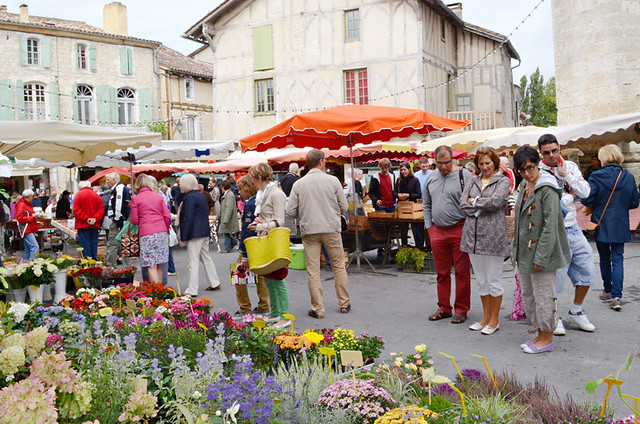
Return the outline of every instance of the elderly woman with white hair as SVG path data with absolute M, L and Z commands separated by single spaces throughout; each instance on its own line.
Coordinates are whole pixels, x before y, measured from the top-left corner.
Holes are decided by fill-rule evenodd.
M 38 231 L 38 226 L 32 204 L 34 193 L 30 188 L 23 191 L 22 196 L 18 201 L 16 207 L 16 220 L 19 222 L 20 234 L 24 242 L 24 253 L 23 260 L 29 260 L 34 259 L 39 250 L 39 246 L 36 239 L 35 235 Z
M 189 285 L 184 293 L 193 297 L 197 297 L 199 278 L 199 261 L 203 263 L 208 284 L 207 291 L 220 290 L 221 286 L 215 267 L 209 252 L 209 240 L 210 230 L 208 217 L 209 213 L 209 206 L 203 194 L 198 191 L 198 181 L 194 175 L 186 174 L 179 181 L 180 190 L 183 195 L 179 215 L 179 243 L 181 247 L 186 246 L 188 258 L 187 267 L 189 274 Z

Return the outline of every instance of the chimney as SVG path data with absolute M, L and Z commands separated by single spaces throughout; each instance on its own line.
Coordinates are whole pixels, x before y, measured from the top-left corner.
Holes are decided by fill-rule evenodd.
M 26 4 L 22 4 L 21 6 L 20 4 L 20 20 L 19 18 L 20 23 L 23 23 L 28 24 L 29 22 L 28 6 Z
M 462 3 L 458 2 L 459 3 L 455 3 L 447 4 L 447 7 L 451 10 L 462 20 Z
M 128 35 L 127 22 L 127 10 L 126 6 L 119 2 L 115 1 L 104 6 L 103 13 L 103 20 L 104 30 L 109 33 L 119 35 L 126 36 Z
M 7 12 L 7 6 L 3 4 L 4 5 L 0 5 L 0 12 Z

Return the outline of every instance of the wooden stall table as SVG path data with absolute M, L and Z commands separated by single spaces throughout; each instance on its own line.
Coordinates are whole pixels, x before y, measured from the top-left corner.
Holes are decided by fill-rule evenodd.
M 38 231 L 36 234 L 36 238 L 39 245 L 40 251 L 44 251 L 44 246 L 46 234 L 50 231 L 55 229 L 52 225 L 52 219 L 47 218 L 35 217 L 38 225 Z M 6 230 L 10 231 L 14 233 L 14 237 L 20 239 L 20 233 L 17 220 L 14 219 L 5 224 L 6 226 Z

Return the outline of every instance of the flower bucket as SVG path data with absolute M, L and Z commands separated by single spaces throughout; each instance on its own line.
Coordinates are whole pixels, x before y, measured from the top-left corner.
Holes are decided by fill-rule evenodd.
M 43 299 L 44 287 L 41 285 L 36 287 L 36 290 L 32 289 L 31 287 L 27 287 L 26 289 L 29 296 L 30 301 L 33 302 L 37 302 L 35 301 L 42 303 Z
M 52 284 L 44 284 L 42 285 L 43 289 L 43 295 L 42 299 L 38 298 L 38 299 L 41 303 L 53 301 L 51 300 L 53 299 L 51 294 Z
M 6 291 L 7 298 L 7 302 L 11 300 L 18 303 L 25 303 L 26 297 L 26 288 L 22 288 L 18 289 L 10 289 Z
M 67 295 L 66 291 L 67 275 L 67 271 L 59 271 L 54 273 L 55 283 L 54 281 L 55 293 L 53 303 L 57 304 Z
M 251 271 L 258 275 L 265 275 L 280 269 L 288 267 L 292 259 L 290 245 L 290 229 L 280 227 L 269 231 L 268 236 L 262 236 L 250 237 L 244 240 Z

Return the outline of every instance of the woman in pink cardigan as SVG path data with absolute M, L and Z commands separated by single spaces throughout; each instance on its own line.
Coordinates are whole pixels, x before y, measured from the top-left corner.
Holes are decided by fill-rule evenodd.
M 170 214 L 162 196 L 155 192 L 156 184 L 153 178 L 145 174 L 140 174 L 136 179 L 134 187 L 137 193 L 131 200 L 131 223 L 139 226 L 140 262 L 142 267 L 148 267 L 149 281 L 162 282 L 162 273 L 160 265 L 168 262 L 169 254 L 169 241 L 168 234 L 171 221 Z

